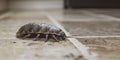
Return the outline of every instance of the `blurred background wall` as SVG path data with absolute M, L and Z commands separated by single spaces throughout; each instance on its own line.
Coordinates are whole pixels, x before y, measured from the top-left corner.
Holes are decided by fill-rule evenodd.
M 8 10 L 8 0 L 0 0 L 0 12 L 2 12 Z
M 120 0 L 0 0 L 0 11 L 4 11 L 9 9 L 12 10 L 46 10 L 55 9 L 53 10 L 57 9 L 70 8 L 120 8 Z
M 63 7 L 63 0 L 10 0 L 10 5 L 9 6 L 10 10 L 39 10 L 44 9 L 42 10 L 47 9 L 62 9 Z

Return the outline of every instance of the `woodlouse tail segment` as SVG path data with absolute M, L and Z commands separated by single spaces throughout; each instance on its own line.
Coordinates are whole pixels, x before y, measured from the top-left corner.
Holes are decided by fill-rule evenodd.
M 18 34 L 17 36 L 16 34 L 16 38 L 19 38 Z
M 20 38 L 20 34 L 17 33 L 16 36 L 16 38 Z

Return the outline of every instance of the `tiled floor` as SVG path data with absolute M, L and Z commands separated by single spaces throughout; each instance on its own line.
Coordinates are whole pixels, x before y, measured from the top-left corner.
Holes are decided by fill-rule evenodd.
M 49 19 L 40 12 L 41 13 L 37 12 L 38 13 L 34 12 L 35 13 L 27 12 L 13 12 L 9 17 L 1 19 L 0 22 L 0 29 L 1 27 L 0 32 L 1 32 L 0 37 L 0 59 L 3 60 L 73 60 L 78 59 L 85 60 L 85 59 L 81 54 L 74 46 L 73 44 L 72 44 L 68 41 L 53 42 L 49 41 L 47 42 L 39 40 L 41 41 L 37 41 L 27 40 L 18 39 L 15 37 L 17 30 L 23 25 L 30 22 L 37 22 L 44 23 L 53 24 Z M 42 40 L 44 40 L 43 38 Z
M 65 25 L 66 30 L 70 32 L 72 32 L 70 33 L 74 35 L 78 35 L 82 36 L 80 35 L 85 36 L 103 36 L 116 35 L 120 35 L 120 22 L 116 21 L 111 21 L 103 22 L 101 21 L 102 22 L 98 21 L 100 22 L 96 21 L 92 22 L 94 21 L 90 22 L 83 22 L 77 21 L 73 22 L 72 20 L 72 22 L 66 21 L 62 21 L 61 23 L 64 27 Z
M 65 28 L 67 31 L 71 33 L 71 35 L 87 36 L 120 36 L 120 26 L 119 28 L 120 24 L 119 26 L 120 22 L 119 13 L 120 11 L 116 9 L 99 10 L 95 9 L 90 9 L 84 11 L 84 12 L 86 11 L 86 15 L 87 15 L 87 12 L 89 16 L 90 15 L 89 17 L 86 16 L 83 17 L 82 18 L 78 16 L 82 16 L 81 15 L 83 16 L 84 14 L 79 13 L 75 12 L 71 12 L 70 19 L 70 21 L 68 21 L 69 19 L 68 17 L 67 20 L 63 21 L 61 21 L 61 23 Z M 102 38 L 100 37 L 96 38 L 92 37 L 94 38 L 87 38 L 83 37 L 85 38 L 78 38 L 79 41 L 90 48 L 90 49 L 88 50 L 93 51 L 99 54 L 99 57 L 103 60 L 119 60 L 120 58 L 120 54 L 119 56 L 120 50 L 119 52 L 120 44 L 120 37 L 115 38 L 115 37 L 110 38 L 112 37 Z M 92 16 L 92 17 L 97 20 L 91 20 L 91 18 L 90 19 L 90 21 L 89 18 L 90 17 Z M 71 16 L 75 16 L 74 17 L 75 18 L 71 20 L 72 17 Z M 84 20 L 80 20 L 83 19 L 88 19 L 86 21 Z M 78 17 L 78 19 L 74 21 L 74 20 Z M 80 12 L 79 10 L 78 12 Z M 77 16 L 76 18 L 76 14 Z
M 46 23 L 53 24 L 47 16 L 48 13 L 52 18 L 53 18 L 59 22 L 71 35 L 88 36 L 119 36 L 120 34 L 120 19 L 119 17 L 120 9 L 82 9 L 80 10 L 59 10 L 41 11 L 21 11 L 12 12 L 12 14 L 8 17 L 0 20 L 0 33 L 1 31 L 0 38 L 0 59 L 7 60 L 41 60 L 64 60 L 85 60 L 84 55 L 82 55 L 80 51 L 72 44 L 67 40 L 67 41 L 54 42 L 50 42 L 50 41 L 46 43 L 43 41 L 22 40 L 15 38 L 16 31 L 23 25 L 30 22 L 42 22 Z M 84 45 L 88 47 L 89 47 L 89 51 L 91 51 L 97 53 L 99 58 L 102 60 L 119 60 L 120 58 L 120 54 L 119 56 L 120 50 L 120 37 L 112 37 L 102 38 L 98 37 L 100 38 L 78 38 L 78 41 Z

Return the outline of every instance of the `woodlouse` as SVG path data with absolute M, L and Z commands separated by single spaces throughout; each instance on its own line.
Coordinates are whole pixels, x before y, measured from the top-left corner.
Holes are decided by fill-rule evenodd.
M 23 38 L 21 39 L 30 38 L 36 38 L 33 40 L 38 40 L 40 38 L 46 38 L 46 42 L 47 41 L 50 39 L 54 39 L 55 41 L 64 40 L 65 40 L 66 36 L 66 34 L 59 28 L 53 25 L 44 23 L 29 23 L 25 25 L 24 25 L 17 31 L 16 36 L 18 38 Z

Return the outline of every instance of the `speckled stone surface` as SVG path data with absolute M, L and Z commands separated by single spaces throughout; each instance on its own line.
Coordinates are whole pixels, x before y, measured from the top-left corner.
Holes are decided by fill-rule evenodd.
M 72 22 L 66 21 L 68 22 L 64 22 L 60 23 L 66 28 L 67 32 L 68 30 L 71 34 L 75 35 L 84 36 L 108 36 L 112 35 L 115 36 L 115 35 L 119 36 L 120 34 L 120 22 L 113 21 L 111 22 Z M 93 51 L 99 54 L 99 57 L 103 60 L 119 60 L 120 58 L 120 54 L 119 56 L 120 50 L 120 37 L 116 38 L 109 37 L 107 38 L 78 38 L 79 41 L 90 48 L 90 49 L 88 50 Z
M 10 16 L 0 20 L 0 59 L 3 60 L 76 60 L 74 59 L 79 60 L 85 60 L 83 56 L 81 54 L 75 47 L 75 46 L 68 41 L 66 40 L 67 41 L 54 42 L 50 42 L 52 41 L 45 42 L 43 38 L 42 40 L 44 41 L 38 40 L 40 41 L 35 41 L 24 39 L 26 40 L 18 39 L 16 38 L 15 35 L 18 29 L 23 25 L 30 22 L 38 22 L 42 23 L 41 22 L 45 23 L 52 24 L 49 19 L 40 12 L 41 13 L 37 12 L 38 13 L 34 12 L 15 12 Z

